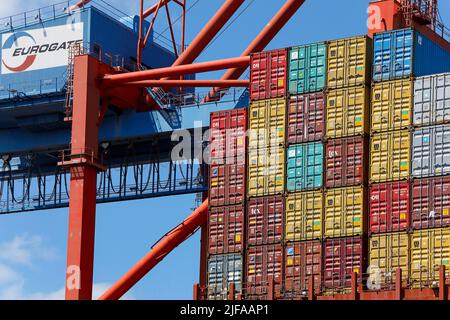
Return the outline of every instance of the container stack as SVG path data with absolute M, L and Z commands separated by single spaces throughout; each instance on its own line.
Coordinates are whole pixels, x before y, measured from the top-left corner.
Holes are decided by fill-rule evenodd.
M 367 222 L 367 207 L 368 203 L 367 192 L 368 142 L 370 99 L 370 77 L 372 50 L 372 40 L 365 36 L 329 41 L 328 54 L 327 106 L 326 146 L 324 210 L 324 253 L 323 290 L 329 294 L 350 289 L 352 273 L 357 272 L 359 276 L 358 282 L 361 283 L 366 264 Z
M 236 110 L 223 111 L 211 113 L 210 145 L 209 202 L 208 227 L 208 259 L 207 294 L 209 300 L 227 300 L 230 295 L 229 290 L 233 282 L 235 291 L 234 296 L 238 299 L 242 290 L 243 264 L 245 249 L 245 201 L 246 179 L 246 145 L 247 109 L 234 109 Z
M 432 245 L 443 242 L 443 232 L 411 231 L 411 229 L 419 229 L 442 226 L 429 206 L 436 200 L 442 201 L 443 197 L 431 199 L 429 187 L 436 182 L 421 178 L 436 175 L 431 159 L 435 152 L 445 145 L 443 127 L 434 127 L 418 128 L 437 124 L 432 118 L 437 107 L 444 113 L 444 103 L 435 108 L 431 96 L 440 89 L 431 87 L 434 77 L 419 78 L 424 75 L 449 70 L 450 57 L 443 49 L 418 32 L 411 29 L 403 29 L 376 34 L 374 38 L 374 57 L 372 95 L 370 163 L 370 214 L 369 230 L 371 235 L 369 240 L 370 274 L 378 279 L 379 284 L 373 288 L 378 289 L 395 284 L 396 270 L 402 268 L 402 284 L 407 285 L 417 281 L 421 287 L 425 284 L 422 280 L 437 279 L 437 269 L 431 265 L 445 264 L 445 260 L 438 261 L 444 252 L 432 249 Z M 438 134 L 435 128 L 442 133 L 440 146 L 433 144 Z M 436 165 L 439 174 L 444 174 L 442 164 Z M 449 245 L 450 233 L 446 240 Z M 444 182 L 438 178 L 437 184 Z M 431 211 L 434 217 L 429 219 Z M 429 261 L 431 256 L 434 262 Z
M 450 74 L 446 73 L 427 76 L 417 77 L 414 82 L 412 150 L 411 219 L 411 237 L 410 272 L 411 286 L 416 287 L 434 286 L 439 280 L 439 265 L 447 265 L 447 275 L 449 275 L 450 261 L 450 142 Z M 446 61 L 450 61 L 449 56 Z
M 285 146 L 287 70 L 287 49 L 278 50 L 253 54 L 251 60 L 251 81 L 249 116 L 247 215 L 247 242 L 245 290 L 246 299 L 253 300 L 262 300 L 281 297 L 282 289 L 283 266 L 284 202 L 285 178 Z
M 286 168 L 287 172 L 285 219 L 285 259 L 284 298 L 299 298 L 308 290 L 308 284 L 312 279 L 316 291 L 320 291 L 322 278 L 323 195 L 323 177 L 325 121 L 325 108 L 326 100 L 325 96 L 327 57 L 327 43 L 322 42 L 303 46 L 289 48 L 289 84 L 286 146 L 287 150 Z

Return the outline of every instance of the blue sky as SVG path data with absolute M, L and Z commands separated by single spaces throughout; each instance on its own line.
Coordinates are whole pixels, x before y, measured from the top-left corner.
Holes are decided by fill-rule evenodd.
M 65 278 L 65 255 L 67 235 L 67 209 L 52 211 L 0 216 L 0 299 L 39 298 L 49 298 L 54 299 L 62 297 Z M 194 203 L 194 196 L 178 196 L 180 197 L 100 205 L 97 210 L 95 269 L 95 295 L 100 294 L 113 283 L 148 251 L 153 243 L 190 213 Z M 341 1 L 319 0 L 307 0 L 303 7 L 272 42 L 268 48 L 277 48 L 343 37 L 366 34 L 366 11 L 368 0 L 345 0 Z M 192 295 L 192 284 L 198 280 L 199 260 L 199 235 L 197 234 L 170 255 L 130 292 L 128 299 L 190 299 Z M 254 0 L 252 4 L 229 29 L 202 54 L 199 61 L 238 56 L 282 5 L 284 0 Z M 223 2 L 219 0 L 201 0 L 191 11 L 188 18 L 188 40 L 189 42 Z M 19 0 L 3 0 L 0 9 L 0 17 L 23 12 L 22 8 L 30 9 L 55 2 L 53 1 Z M 120 1 L 108 1 L 129 14 L 137 13 L 138 0 Z M 450 1 L 441 1 L 440 7 L 441 15 L 450 23 Z M 209 78 L 218 77 L 221 73 L 213 73 L 203 77 Z M 205 113 L 214 110 L 210 108 L 198 111 Z M 162 30 L 164 26 L 157 23 L 157 29 Z M 196 0 L 188 0 L 191 4 Z

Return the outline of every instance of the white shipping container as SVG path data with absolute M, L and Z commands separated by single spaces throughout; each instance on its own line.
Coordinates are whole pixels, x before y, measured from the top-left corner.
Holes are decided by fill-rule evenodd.
M 229 287 L 232 282 L 235 286 L 235 294 L 241 292 L 242 284 L 242 256 L 238 254 L 230 254 L 228 255 L 217 255 L 209 257 L 208 266 L 208 274 L 207 278 L 208 284 L 208 300 L 227 300 Z
M 422 126 L 445 123 L 450 121 L 450 73 L 442 74 L 420 77 L 414 81 L 414 99 L 413 122 L 415 126 Z
M 438 125 L 417 129 L 413 132 L 412 147 L 412 177 L 426 177 L 443 175 L 450 173 L 450 125 Z

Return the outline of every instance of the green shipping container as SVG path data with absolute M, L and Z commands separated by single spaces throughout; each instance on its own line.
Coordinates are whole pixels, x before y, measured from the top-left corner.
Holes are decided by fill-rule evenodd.
M 289 93 L 295 95 L 322 91 L 325 87 L 326 83 L 327 65 L 327 43 L 317 43 L 304 46 L 294 47 L 289 50 Z
M 294 145 L 288 149 L 287 160 L 287 192 L 296 192 L 306 190 L 317 189 L 323 187 L 323 173 L 324 151 L 323 143 L 319 142 L 314 143 Z

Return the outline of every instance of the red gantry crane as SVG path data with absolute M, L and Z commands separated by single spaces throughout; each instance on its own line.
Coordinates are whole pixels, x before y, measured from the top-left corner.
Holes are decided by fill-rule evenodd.
M 217 91 L 232 87 L 249 87 L 249 80 L 238 80 L 249 66 L 251 53 L 263 50 L 302 5 L 305 0 L 286 0 L 285 4 L 243 53 L 239 57 L 207 62 L 193 63 L 197 58 L 242 5 L 246 0 L 226 0 L 220 8 L 195 38 L 189 46 L 185 47 L 185 30 L 186 0 L 159 0 L 157 4 L 145 10 L 144 1 L 140 0 L 140 35 L 137 47 L 137 62 L 141 63 L 142 51 L 146 44 L 159 12 L 166 12 L 175 54 L 177 58 L 172 67 L 134 72 L 119 72 L 88 55 L 79 55 L 74 58 L 73 73 L 73 102 L 69 109 L 69 119 L 72 123 L 72 139 L 70 159 L 61 162 L 61 165 L 70 167 L 71 176 L 70 193 L 66 299 L 92 299 L 97 171 L 104 169 L 98 162 L 98 131 L 101 119 L 110 104 L 123 109 L 132 106 L 137 111 L 155 110 L 159 108 L 158 97 L 155 91 L 169 88 L 192 87 L 214 87 L 205 102 L 221 98 Z M 413 27 L 424 33 L 450 51 L 450 45 L 444 38 L 444 29 L 438 21 L 437 0 L 384 0 L 370 2 L 369 19 L 375 19 L 375 23 L 369 26 L 369 36 L 376 32 L 406 27 Z M 202 228 L 201 269 L 206 268 L 205 226 L 207 219 L 208 202 L 206 201 L 182 223 L 163 237 L 146 256 L 124 275 L 117 283 L 101 296 L 102 300 L 117 299 L 121 297 L 167 255 L 199 228 Z M 183 14 L 182 18 L 181 47 L 177 49 L 169 8 L 170 3 L 181 6 Z M 227 70 L 220 80 L 184 80 L 184 75 L 212 71 Z M 201 299 L 198 288 L 206 286 L 206 280 L 203 275 L 195 291 L 197 298 Z M 150 27 L 144 35 L 143 20 L 151 17 Z M 69 9 L 73 10 L 83 7 L 90 0 L 83 0 Z M 99 100 L 103 101 L 99 112 Z

